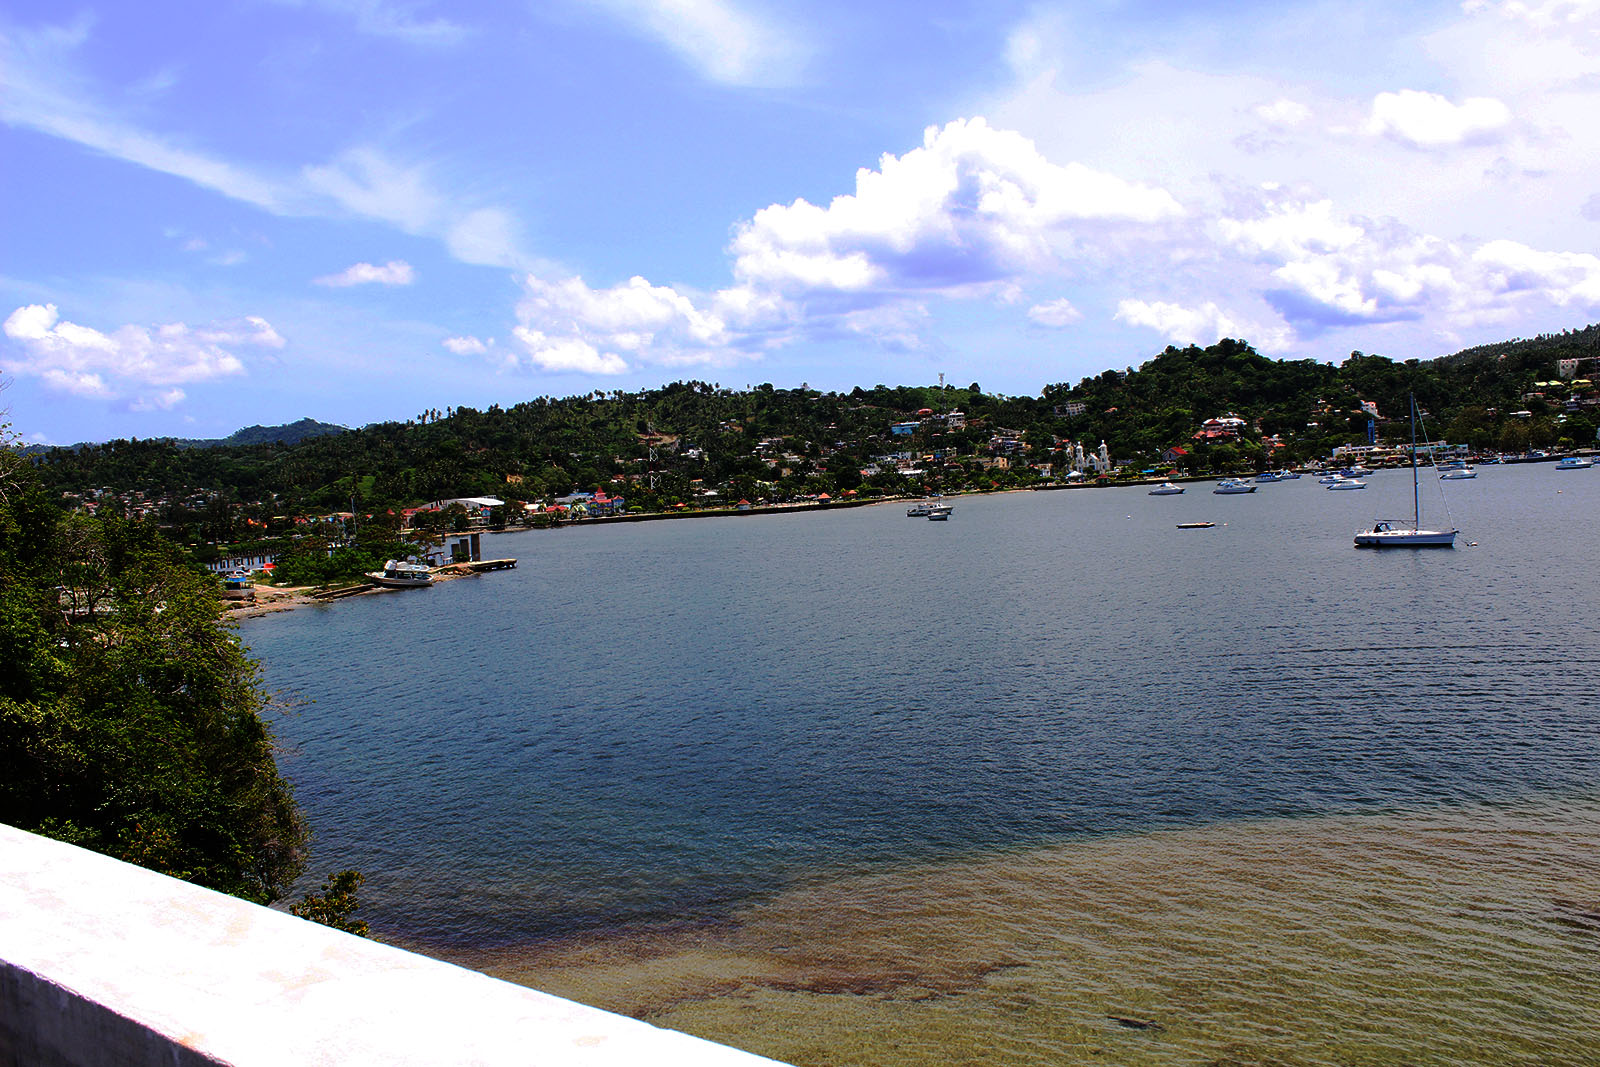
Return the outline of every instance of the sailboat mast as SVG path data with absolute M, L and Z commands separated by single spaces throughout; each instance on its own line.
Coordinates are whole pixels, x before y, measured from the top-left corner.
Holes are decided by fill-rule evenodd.
M 1408 394 L 1411 408 L 1411 465 L 1413 476 L 1413 494 L 1414 498 L 1413 529 L 1420 529 L 1420 502 L 1418 482 L 1416 452 L 1417 439 L 1416 434 L 1416 420 L 1417 412 L 1414 394 Z

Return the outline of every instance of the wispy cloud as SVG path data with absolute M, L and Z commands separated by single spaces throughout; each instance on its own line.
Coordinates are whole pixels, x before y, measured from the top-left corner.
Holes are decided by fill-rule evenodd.
M 460 25 L 442 17 L 427 17 L 417 13 L 428 4 L 416 3 L 400 3 L 393 0 L 275 0 L 286 6 L 317 8 L 348 19 L 359 32 L 425 45 L 448 45 L 457 43 L 465 37 L 468 31 Z
M 359 262 L 338 273 L 322 276 L 313 280 L 314 284 L 330 287 L 348 287 L 367 284 L 376 284 L 390 286 L 403 286 L 412 284 L 415 279 L 415 271 L 409 263 L 399 260 L 393 260 L 380 266 L 365 262 Z
M 273 174 L 234 164 L 168 136 L 150 131 L 96 99 L 95 92 L 73 73 L 72 52 L 89 34 L 86 28 L 14 31 L 0 36 L 0 120 L 76 143 L 129 163 L 183 179 L 222 195 L 282 216 L 363 217 L 384 222 L 410 234 L 438 239 L 463 263 L 525 268 L 533 259 L 518 248 L 516 218 L 504 207 L 474 202 L 440 187 L 432 167 L 402 162 L 374 145 L 356 146 L 323 163 L 307 163 L 296 172 Z
M 802 30 L 796 25 L 782 25 L 729 0 L 589 0 L 594 6 L 606 10 L 642 34 L 659 39 L 709 80 L 735 85 L 766 86 L 789 84 L 799 76 L 807 55 Z

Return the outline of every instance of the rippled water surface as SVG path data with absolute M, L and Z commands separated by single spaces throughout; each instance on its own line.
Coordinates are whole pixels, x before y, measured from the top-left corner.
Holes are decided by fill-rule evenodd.
M 1373 516 L 1409 513 L 1410 479 L 1387 471 L 1363 493 L 1330 493 L 1308 478 L 1239 497 L 1090 490 L 960 499 L 949 524 L 909 519 L 894 505 L 831 513 L 647 523 L 487 538 L 485 554 L 519 556 L 518 570 L 243 623 L 273 687 L 303 702 L 279 722 L 289 772 L 317 830 L 314 871 L 356 866 L 368 874 L 365 915 L 384 936 L 569 995 L 801 1063 L 1307 1062 L 1581 1062 L 1600 1016 L 1585 991 L 1600 958 L 1600 637 L 1593 580 L 1600 472 L 1494 467 L 1449 489 L 1462 546 L 1454 551 L 1357 552 L 1350 535 Z

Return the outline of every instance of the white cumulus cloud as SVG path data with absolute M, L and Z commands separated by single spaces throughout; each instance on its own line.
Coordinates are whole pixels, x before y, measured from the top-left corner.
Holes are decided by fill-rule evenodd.
M 1513 118 L 1510 109 L 1498 99 L 1483 97 L 1468 98 L 1458 105 L 1438 94 L 1410 89 L 1377 94 L 1364 130 L 1374 136 L 1386 136 L 1417 148 L 1432 149 L 1488 140 L 1508 126 Z
M 494 339 L 490 338 L 487 342 L 473 335 L 448 337 L 442 342 L 445 348 L 457 355 L 478 355 L 487 353 L 494 344 Z
M 61 319 L 55 304 L 19 306 L 4 322 L 3 331 L 20 358 L 5 359 L 5 368 L 14 374 L 38 377 L 53 389 L 83 396 L 127 399 L 145 408 L 169 407 L 183 399 L 183 391 L 173 387 L 246 373 L 244 362 L 230 350 L 242 347 L 282 348 L 285 343 L 269 323 L 259 317 L 202 326 L 173 323 L 154 326 L 125 325 L 109 333 Z
M 366 284 L 378 284 L 392 286 L 411 285 L 415 279 L 415 272 L 409 263 L 399 260 L 393 260 L 380 266 L 365 262 L 359 262 L 338 273 L 324 276 L 314 279 L 314 284 L 332 287 L 347 287 Z
M 1062 328 L 1081 321 L 1084 315 L 1065 298 L 1058 299 L 1031 307 L 1027 313 L 1029 320 L 1038 325 L 1055 328 Z

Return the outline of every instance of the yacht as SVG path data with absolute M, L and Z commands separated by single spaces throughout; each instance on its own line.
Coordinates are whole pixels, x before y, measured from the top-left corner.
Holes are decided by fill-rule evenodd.
M 1478 472 L 1472 467 L 1463 465 L 1458 467 L 1451 467 L 1443 470 L 1439 477 L 1444 480 L 1463 480 L 1476 478 Z
M 1567 456 L 1556 462 L 1555 469 L 1562 470 L 1585 469 L 1593 466 L 1593 462 L 1589 458 L 1577 456 Z
M 1258 489 L 1255 485 L 1233 478 L 1221 480 L 1213 490 L 1213 494 L 1225 495 L 1253 493 Z
M 1361 490 L 1367 488 L 1367 483 L 1357 478 L 1340 476 L 1326 486 L 1330 490 Z
M 1184 487 L 1175 484 L 1169 481 L 1165 481 L 1161 485 L 1154 487 L 1149 490 L 1147 495 L 1177 495 L 1181 494 L 1185 491 Z
M 1399 521 L 1377 520 L 1371 528 L 1358 532 L 1354 538 L 1354 546 L 1381 548 L 1390 547 L 1413 548 L 1438 547 L 1453 547 L 1458 531 L 1453 528 L 1446 530 L 1425 529 L 1421 527 L 1422 515 L 1416 461 L 1417 411 L 1415 400 L 1411 397 L 1411 431 L 1412 435 L 1411 466 L 1413 477 L 1413 514 L 1408 524 Z
M 367 572 L 366 577 L 374 584 L 389 588 L 415 588 L 430 587 L 433 583 L 432 569 L 425 565 L 409 562 L 390 560 L 385 563 L 383 572 Z

